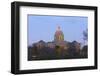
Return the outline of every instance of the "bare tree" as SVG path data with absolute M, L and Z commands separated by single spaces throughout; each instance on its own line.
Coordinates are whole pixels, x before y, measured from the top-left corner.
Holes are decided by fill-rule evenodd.
M 83 35 L 84 45 L 87 40 L 88 42 L 88 29 L 87 29 L 83 31 Z

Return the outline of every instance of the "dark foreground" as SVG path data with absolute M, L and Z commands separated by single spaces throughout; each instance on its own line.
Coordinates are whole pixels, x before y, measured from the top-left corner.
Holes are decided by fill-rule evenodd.
M 40 49 L 39 49 L 36 47 L 28 47 L 28 61 L 37 60 L 49 60 L 62 59 L 77 59 L 84 58 L 88 58 L 88 55 L 87 46 L 82 47 L 84 48 L 78 50 L 74 48 L 72 48 L 72 47 L 66 50 L 61 49 L 58 47 L 54 48 L 56 49 L 52 48 L 44 47 Z

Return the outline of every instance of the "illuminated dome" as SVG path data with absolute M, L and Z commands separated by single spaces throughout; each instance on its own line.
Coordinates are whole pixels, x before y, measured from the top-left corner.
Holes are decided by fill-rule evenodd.
M 58 26 L 54 36 L 54 41 L 64 41 L 64 35 L 60 28 L 60 26 Z

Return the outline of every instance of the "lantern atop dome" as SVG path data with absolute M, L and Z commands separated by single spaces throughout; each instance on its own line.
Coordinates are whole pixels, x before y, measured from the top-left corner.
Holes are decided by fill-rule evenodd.
M 58 32 L 60 30 L 60 26 L 58 26 L 57 28 Z

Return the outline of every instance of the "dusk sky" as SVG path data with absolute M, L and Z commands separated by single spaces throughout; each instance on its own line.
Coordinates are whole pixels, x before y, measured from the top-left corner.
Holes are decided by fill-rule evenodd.
M 60 26 L 60 27 L 64 34 L 64 40 L 71 42 L 75 40 L 79 42 L 83 43 L 83 31 L 87 29 L 88 25 L 88 19 L 87 17 L 73 16 L 51 16 L 35 15 L 28 15 L 28 45 L 32 45 L 32 44 L 41 40 L 46 41 L 44 42 L 49 42 L 54 40 L 54 35 L 58 26 Z

